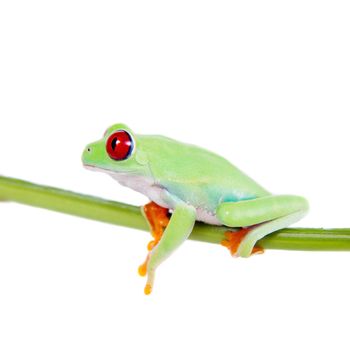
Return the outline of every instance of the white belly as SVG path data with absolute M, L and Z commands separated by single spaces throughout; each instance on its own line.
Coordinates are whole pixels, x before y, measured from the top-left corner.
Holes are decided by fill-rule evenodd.
M 166 202 L 164 198 L 165 190 L 159 186 L 155 184 L 155 182 L 151 179 L 140 176 L 134 175 L 131 176 L 127 174 L 112 174 L 111 176 L 116 180 L 122 185 L 132 189 L 147 196 L 150 200 L 156 203 L 162 207 L 171 208 L 171 204 Z
M 174 209 L 174 203 L 168 200 L 168 196 L 165 189 L 159 186 L 151 179 L 140 176 L 127 174 L 116 174 L 114 173 L 110 175 L 122 185 L 130 188 L 145 195 L 152 201 L 163 207 L 170 209 Z M 196 219 L 203 222 L 214 225 L 222 225 L 217 219 L 214 213 L 209 212 L 201 208 L 196 208 Z

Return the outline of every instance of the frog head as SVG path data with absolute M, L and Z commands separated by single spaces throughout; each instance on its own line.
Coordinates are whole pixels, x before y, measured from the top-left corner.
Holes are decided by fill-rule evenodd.
M 138 140 L 137 136 L 133 133 L 129 127 L 124 124 L 118 123 L 120 124 L 115 124 L 108 128 L 101 139 L 87 145 L 82 155 L 82 161 L 84 166 L 90 170 L 102 171 L 111 174 L 109 175 L 124 174 L 132 174 L 145 175 L 149 172 L 147 158 L 145 153 L 142 149 L 141 140 Z

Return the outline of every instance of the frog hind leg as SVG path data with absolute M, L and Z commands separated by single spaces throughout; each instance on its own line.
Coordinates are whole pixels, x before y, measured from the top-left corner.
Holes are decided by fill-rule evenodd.
M 288 195 L 282 195 L 274 196 L 269 196 L 237 202 L 224 202 L 219 205 L 216 214 L 217 217 L 222 224 L 231 227 L 241 227 L 242 229 L 235 232 L 231 231 L 226 233 L 226 239 L 221 243 L 230 249 L 231 254 L 242 257 L 247 257 L 254 253 L 258 253 L 262 251 L 261 247 L 256 246 L 257 241 L 271 233 L 286 227 L 300 220 L 306 213 L 308 209 L 308 203 L 303 197 Z

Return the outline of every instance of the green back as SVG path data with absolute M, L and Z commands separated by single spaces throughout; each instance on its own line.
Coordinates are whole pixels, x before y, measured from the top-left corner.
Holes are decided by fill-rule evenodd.
M 269 194 L 266 190 L 228 161 L 214 153 L 193 145 L 182 143 L 166 137 L 160 136 L 151 136 L 137 135 L 137 139 L 143 150 L 147 155 L 151 172 L 157 181 L 171 193 L 184 201 L 202 206 L 205 204 L 208 209 L 214 209 L 221 201 L 236 201 L 260 197 Z

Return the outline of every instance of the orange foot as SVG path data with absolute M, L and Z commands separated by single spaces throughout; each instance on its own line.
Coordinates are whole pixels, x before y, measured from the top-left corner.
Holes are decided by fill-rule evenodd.
M 249 233 L 252 228 L 253 227 L 246 227 L 248 228 L 243 228 L 237 231 L 229 231 L 225 232 L 225 239 L 221 241 L 221 245 L 225 246 L 226 247 L 230 250 L 232 256 L 236 256 L 238 248 L 241 242 L 245 236 Z M 256 246 L 255 246 L 252 251 L 251 255 L 256 254 L 260 254 L 264 252 L 263 248 Z
M 169 213 L 168 209 L 160 206 L 154 202 L 151 202 L 143 207 L 143 212 L 150 226 L 152 236 L 154 239 L 148 243 L 147 248 L 149 252 L 158 244 L 160 240 L 165 229 L 169 222 Z M 138 271 L 141 276 L 146 276 L 147 272 L 147 266 L 149 258 L 149 253 L 148 254 L 145 261 L 141 266 L 140 264 Z

